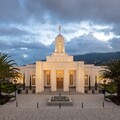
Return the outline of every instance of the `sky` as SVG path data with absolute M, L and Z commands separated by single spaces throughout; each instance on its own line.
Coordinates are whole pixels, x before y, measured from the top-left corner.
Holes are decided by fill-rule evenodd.
M 65 37 L 65 42 L 66 52 L 70 55 L 77 55 L 96 52 L 103 52 L 101 53 L 109 52 L 113 52 L 120 51 L 120 0 L 0 0 L 0 52 L 6 53 L 11 56 L 11 58 L 15 60 L 18 65 L 23 65 L 27 64 L 34 63 L 38 60 L 45 59 L 47 55 L 51 55 L 54 51 L 54 41 L 59 32 L 58 29 L 59 24 L 61 27 L 61 34 Z

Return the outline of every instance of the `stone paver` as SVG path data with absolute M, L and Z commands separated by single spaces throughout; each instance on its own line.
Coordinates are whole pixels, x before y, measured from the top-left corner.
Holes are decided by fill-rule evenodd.
M 17 96 L 17 100 L 19 104 L 19 107 L 15 107 L 16 103 L 16 101 L 12 102 L 8 102 L 8 103 L 2 106 L 0 106 L 0 120 L 119 120 L 120 118 L 120 108 L 111 102 L 106 102 L 105 100 L 105 106 L 103 109 L 102 104 L 103 100 L 103 96 L 102 94 L 94 95 L 85 95 L 87 94 L 81 95 L 68 95 L 72 98 L 74 106 L 62 106 L 62 108 L 60 110 L 58 106 L 47 106 L 47 102 L 50 96 L 51 95 L 43 95 L 35 94 L 33 95 L 19 95 Z M 84 105 L 84 107 L 82 110 L 81 105 L 83 101 Z M 39 102 L 39 109 L 37 109 L 37 102 Z

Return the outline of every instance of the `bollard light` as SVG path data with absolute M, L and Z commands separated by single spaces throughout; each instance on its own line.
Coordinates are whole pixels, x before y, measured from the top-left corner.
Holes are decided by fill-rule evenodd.
M 82 109 L 83 107 L 83 101 L 82 103 Z
M 39 103 L 37 101 L 37 108 L 39 108 Z
M 59 103 L 59 108 L 61 108 L 61 103 Z
M 18 100 L 16 103 L 16 107 L 18 107 Z
M 103 108 L 104 106 L 104 101 L 103 103 Z

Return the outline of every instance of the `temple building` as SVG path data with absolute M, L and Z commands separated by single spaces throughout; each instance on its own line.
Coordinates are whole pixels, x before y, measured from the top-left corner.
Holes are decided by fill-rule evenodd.
M 55 39 L 55 49 L 53 54 L 49 56 L 46 57 L 46 61 L 36 61 L 36 64 L 32 64 L 24 66 L 19 66 L 19 70 L 20 69 L 22 74 L 25 74 L 25 85 L 28 86 L 30 85 L 30 79 L 31 81 L 31 85 L 36 88 L 35 89 L 36 93 L 37 93 L 41 92 L 45 90 L 45 88 L 50 88 L 51 91 L 58 91 L 56 90 L 61 89 L 64 91 L 69 91 L 69 89 L 73 87 L 77 91 L 83 93 L 85 92 L 85 88 L 87 88 L 90 81 L 91 86 L 95 87 L 95 84 L 96 80 L 98 84 L 99 80 L 98 81 L 99 74 L 100 69 L 101 71 L 101 66 L 96 66 L 93 64 L 85 64 L 84 61 L 75 61 L 73 60 L 73 56 L 69 56 L 66 52 L 65 49 L 65 45 L 64 38 L 59 32 L 59 34 Z

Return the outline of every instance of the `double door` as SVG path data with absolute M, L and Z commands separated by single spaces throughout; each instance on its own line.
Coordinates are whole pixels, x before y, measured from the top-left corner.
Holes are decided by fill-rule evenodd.
M 57 78 L 57 89 L 63 89 L 63 78 Z
M 57 70 L 56 73 L 56 79 L 57 87 L 56 85 L 57 89 L 63 89 L 63 83 L 64 71 L 62 70 Z

